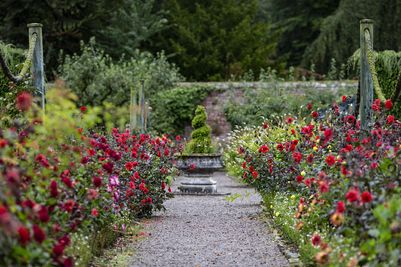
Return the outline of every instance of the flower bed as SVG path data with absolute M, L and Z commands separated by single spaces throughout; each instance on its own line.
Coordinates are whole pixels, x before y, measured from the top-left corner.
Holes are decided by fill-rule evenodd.
M 50 91 L 45 123 L 38 119 L 38 112 L 33 110 L 28 121 L 16 121 L 11 127 L 0 132 L 0 248 L 0 266 L 47 266 L 51 265 L 70 266 L 83 255 L 75 249 L 80 244 L 74 244 L 73 232 L 89 239 L 106 229 L 112 229 L 116 232 L 123 232 L 126 226 L 122 223 L 139 216 L 146 216 L 156 209 L 163 209 L 163 201 L 172 196 L 170 186 L 172 176 L 175 171 L 172 158 L 176 151 L 174 143 L 165 136 L 153 138 L 147 134 L 132 135 L 128 132 L 119 132 L 116 128 L 110 133 L 104 134 L 91 130 L 98 119 L 99 110 L 87 108 L 76 109 L 72 102 L 73 96 L 64 92 Z M 20 98 L 17 104 L 21 110 L 29 110 L 30 99 Z
M 401 262 L 400 246 L 401 242 L 401 210 L 399 193 L 401 150 L 401 123 L 391 115 L 392 104 L 389 100 L 383 103 L 375 99 L 373 107 L 375 119 L 370 131 L 361 130 L 359 121 L 352 115 L 340 112 L 339 106 L 334 104 L 331 111 L 321 119 L 311 103 L 306 106 L 311 115 L 305 118 L 285 117 L 278 126 L 269 126 L 267 122 L 261 127 L 246 127 L 235 130 L 230 138 L 230 145 L 225 155 L 226 165 L 231 173 L 241 177 L 246 182 L 253 185 L 264 194 L 265 204 L 273 219 L 285 235 L 299 246 L 303 261 L 307 264 L 317 264 L 340 266 L 354 266 L 365 264 L 399 266 Z

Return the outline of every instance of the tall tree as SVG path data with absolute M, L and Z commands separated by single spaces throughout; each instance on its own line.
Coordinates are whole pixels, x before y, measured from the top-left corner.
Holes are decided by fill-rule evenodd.
M 26 24 L 32 22 L 38 22 L 43 24 L 45 60 L 47 70 L 56 68 L 59 51 L 63 50 L 68 54 L 79 51 L 80 45 L 80 40 L 88 41 L 93 36 L 97 37 L 98 43 L 102 45 L 106 52 L 118 58 L 125 52 L 128 56 L 155 32 L 162 29 L 165 21 L 160 13 L 152 9 L 153 1 L 141 0 L 66 0 L 1 0 L 0 5 L 0 35 L 3 41 L 12 43 L 22 47 L 27 47 L 27 33 Z
M 165 49 L 168 55 L 172 55 L 172 59 L 180 68 L 185 77 L 191 80 L 215 80 L 228 79 L 232 75 L 241 75 L 250 68 L 257 72 L 263 67 L 271 65 L 270 59 L 274 51 L 274 43 L 273 36 L 268 34 L 269 28 L 267 24 L 258 20 L 259 4 L 258 0 L 205 0 L 201 1 L 185 0 L 164 0 L 161 5 L 163 9 L 168 10 L 168 19 L 172 26 L 168 30 L 161 33 L 154 41 L 158 43 L 154 49 Z
M 373 19 L 375 24 L 374 42 L 375 50 L 382 50 L 386 49 L 399 51 L 401 48 L 401 0 L 388 0 L 384 1 L 368 0 L 341 0 L 339 7 L 333 14 L 325 19 L 322 25 L 320 34 L 307 49 L 303 58 L 303 64 L 308 65 L 313 61 L 317 66 L 319 71 L 326 72 L 329 66 L 331 58 L 335 58 L 337 62 L 345 62 L 359 47 L 359 23 L 361 19 L 368 18 Z
M 299 0 L 295 1 L 291 0 L 262 0 L 268 10 L 273 26 L 273 30 L 279 33 L 279 38 L 277 48 L 277 54 L 286 60 L 288 66 L 296 66 L 300 64 L 304 53 L 309 44 L 317 38 L 320 32 L 320 28 L 323 20 L 334 12 L 338 6 L 339 0 Z

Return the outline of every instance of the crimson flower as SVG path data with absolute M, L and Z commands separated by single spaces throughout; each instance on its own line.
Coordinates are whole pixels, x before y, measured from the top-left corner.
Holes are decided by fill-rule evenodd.
M 258 176 L 259 175 L 257 171 L 256 170 L 251 173 L 254 179 L 256 179 Z
M 334 165 L 336 161 L 335 162 L 335 158 L 334 156 L 330 154 L 330 155 L 327 156 L 325 161 L 329 167 L 330 167 Z
M 264 121 L 263 125 L 263 129 L 267 129 L 269 126 L 266 121 L 265 123 Z
M 81 106 L 80 109 L 81 112 L 84 113 L 87 111 L 87 107 L 85 106 Z
M 288 117 L 286 120 L 286 122 L 289 124 L 293 124 L 291 123 L 295 120 L 291 117 Z
M 297 183 L 301 183 L 303 180 L 303 176 L 301 175 L 299 175 L 296 177 Z
M 38 217 L 40 221 L 45 223 L 50 221 L 50 217 L 48 213 L 48 210 L 46 206 L 41 206 L 41 207 L 38 212 Z
M 321 238 L 320 235 L 316 234 L 314 234 L 311 239 L 312 245 L 316 247 L 317 246 L 319 246 L 321 242 Z
M 392 99 L 389 99 L 385 101 L 385 107 L 387 110 L 391 110 L 393 106 L 393 104 L 391 100 Z
M 41 243 L 46 239 L 46 235 L 42 228 L 41 228 L 37 225 L 33 225 L 33 236 L 35 241 L 39 243 Z
M 346 102 L 347 98 L 346 96 L 342 96 L 342 101 L 343 103 Z
M 262 153 L 267 153 L 269 150 L 268 146 L 264 144 L 265 145 L 263 145 L 259 148 L 259 152 Z
M 336 212 L 340 213 L 344 213 L 346 208 L 345 207 L 345 203 L 342 201 L 340 201 L 337 203 Z
M 29 110 L 32 104 L 32 97 L 30 93 L 26 92 L 22 92 L 17 96 L 16 101 L 16 106 L 18 110 L 25 111 Z
M 387 118 L 386 122 L 388 123 L 386 124 L 391 124 L 395 121 L 395 117 L 393 115 L 389 115 Z
M 56 198 L 58 195 L 58 186 L 56 181 L 55 180 L 51 180 L 49 188 L 50 189 L 50 193 L 51 197 Z
M 20 226 L 18 229 L 19 240 L 20 244 L 24 246 L 28 243 L 30 242 L 30 230 L 23 226 Z
M 348 201 L 351 202 L 356 202 L 359 198 L 359 191 L 357 189 L 353 188 L 354 189 L 351 189 L 347 192 L 345 196 Z
M 284 149 L 283 143 L 282 145 L 281 143 L 276 146 L 277 150 L 279 150 L 281 153 Z
M 292 156 L 294 160 L 296 163 L 300 163 L 302 159 L 302 154 L 300 152 L 294 151 L 296 152 L 293 152 Z
M 312 115 L 312 117 L 316 119 L 318 116 L 318 112 L 314 111 L 313 111 L 311 115 Z
M 62 255 L 64 251 L 65 247 L 64 244 L 58 243 L 54 245 L 52 250 L 53 254 L 57 257 Z
M 313 104 L 312 103 L 308 103 L 307 105 L 307 109 L 310 110 L 312 110 L 313 106 Z
M 102 184 L 102 179 L 100 177 L 94 176 L 92 181 L 94 186 L 96 187 L 100 187 Z
M 368 203 L 372 201 L 373 197 L 371 193 L 367 191 L 364 191 L 361 195 L 361 200 L 363 204 Z

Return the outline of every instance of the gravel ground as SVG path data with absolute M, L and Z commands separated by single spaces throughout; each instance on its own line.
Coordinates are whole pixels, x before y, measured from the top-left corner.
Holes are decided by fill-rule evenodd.
M 198 267 L 211 266 L 290 266 L 287 260 L 281 253 L 273 235 L 268 230 L 266 224 L 257 219 L 261 209 L 260 204 L 261 198 L 253 189 L 237 183 L 223 173 L 216 173 L 213 178 L 218 182 L 218 193 L 241 193 L 243 197 L 238 198 L 232 202 L 227 201 L 224 196 L 202 196 L 178 195 L 165 203 L 167 211 L 156 214 L 149 224 L 145 225 L 145 231 L 149 232 L 149 237 L 139 243 L 130 266 L 194 266 Z M 180 179 L 175 182 L 176 187 Z

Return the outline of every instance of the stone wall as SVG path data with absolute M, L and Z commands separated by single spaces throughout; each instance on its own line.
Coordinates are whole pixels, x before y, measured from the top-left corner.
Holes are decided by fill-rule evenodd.
M 240 106 L 244 99 L 243 94 L 246 89 L 264 88 L 267 90 L 277 90 L 278 88 L 283 91 L 287 90 L 295 93 L 302 94 L 303 89 L 310 88 L 317 90 L 331 90 L 348 89 L 353 92 L 358 86 L 358 81 L 326 81 L 324 82 L 220 82 L 186 83 L 180 83 L 177 85 L 182 87 L 205 86 L 215 88 L 202 103 L 205 107 L 208 114 L 208 118 L 207 123 L 211 126 L 213 138 L 218 142 L 225 138 L 231 130 L 231 126 L 225 117 L 224 108 L 231 97 L 234 97 Z M 189 125 L 185 130 L 185 134 L 188 138 L 192 129 Z

